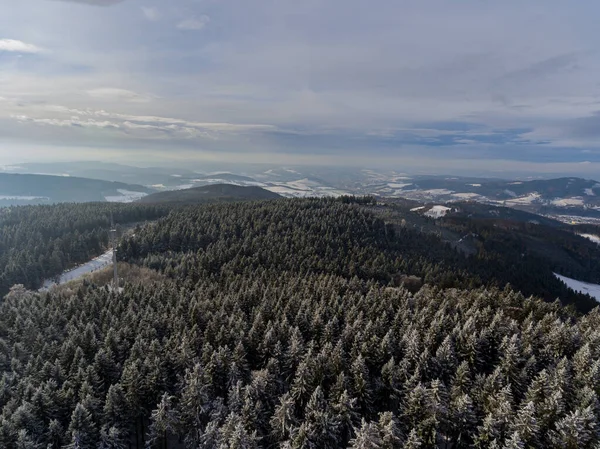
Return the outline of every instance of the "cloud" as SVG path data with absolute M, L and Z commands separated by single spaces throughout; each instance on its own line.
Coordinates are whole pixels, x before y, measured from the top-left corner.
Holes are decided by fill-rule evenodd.
M 210 17 L 206 15 L 201 15 L 201 16 L 189 18 L 182 21 L 178 23 L 177 28 L 181 30 L 200 30 L 204 28 L 210 21 Z
M 95 6 L 111 6 L 122 2 L 126 0 L 56 0 L 59 1 L 77 3 L 90 5 Z
M 32 44 L 29 44 L 18 40 L 10 39 L 0 39 L 0 51 L 23 53 L 41 53 L 42 49 Z
M 96 89 L 87 90 L 87 94 L 92 97 L 101 100 L 111 101 L 128 102 L 147 102 L 151 100 L 150 96 L 137 93 L 129 90 L 116 88 L 96 88 Z
M 155 7 L 141 7 L 143 14 L 147 20 L 151 21 L 155 21 L 159 20 L 161 16 L 159 10 Z
M 88 129 L 105 130 L 129 135 L 141 139 L 178 139 L 182 140 L 205 139 L 217 140 L 223 136 L 259 132 L 272 131 L 276 129 L 273 125 L 237 123 L 203 122 L 190 121 L 167 117 L 134 115 L 109 112 L 103 110 L 81 109 L 75 109 L 57 105 L 39 105 L 32 109 L 30 114 L 12 114 L 10 118 L 24 124 L 29 124 L 61 128 Z M 52 118 L 47 116 L 53 114 Z

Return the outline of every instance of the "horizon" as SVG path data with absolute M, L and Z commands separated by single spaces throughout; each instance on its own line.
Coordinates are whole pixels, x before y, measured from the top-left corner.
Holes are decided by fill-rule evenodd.
M 0 24 L 0 165 L 102 158 L 107 161 L 134 164 L 196 166 L 204 164 L 267 163 L 275 165 L 390 168 L 401 171 L 506 177 L 557 176 L 600 177 L 600 84 L 596 79 L 600 58 L 594 43 L 600 35 L 595 22 L 600 5 L 582 1 L 576 9 L 557 1 L 544 2 L 485 4 L 473 0 L 452 4 L 438 0 L 396 2 L 384 0 L 375 8 L 361 0 L 300 3 L 267 1 L 251 5 L 239 0 L 185 0 L 169 5 L 154 0 L 33 0 L 9 4 Z
M 265 173 L 271 169 L 290 169 L 303 170 L 297 174 L 318 177 L 320 171 L 333 171 L 350 174 L 373 172 L 388 175 L 424 178 L 445 178 L 476 179 L 494 181 L 527 181 L 578 178 L 593 181 L 600 180 L 600 176 L 583 176 L 555 173 L 543 174 L 537 173 L 503 176 L 494 172 L 474 174 L 450 172 L 404 171 L 392 168 L 345 166 L 329 166 L 317 167 L 313 165 L 260 163 L 244 162 L 233 163 L 229 162 L 212 162 L 203 166 L 195 167 L 178 165 L 160 166 L 150 163 L 143 164 L 139 162 L 123 163 L 111 161 L 97 160 L 81 160 L 46 162 L 23 162 L 19 164 L 0 165 L 0 174 L 18 174 L 82 178 L 88 178 L 81 175 L 68 173 L 69 170 L 86 169 L 94 168 L 99 169 L 105 168 L 110 171 L 110 167 L 131 168 L 147 170 L 149 174 L 153 168 L 156 174 L 161 170 L 185 171 L 201 175 L 228 174 L 255 176 L 261 172 Z M 32 165 L 47 166 L 59 166 L 65 165 L 64 173 L 52 172 L 40 172 L 28 171 Z M 317 175 L 313 171 L 317 169 Z M 175 174 L 171 176 L 179 176 Z

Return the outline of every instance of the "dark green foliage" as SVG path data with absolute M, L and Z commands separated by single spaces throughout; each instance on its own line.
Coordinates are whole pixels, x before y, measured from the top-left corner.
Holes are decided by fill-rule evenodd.
M 428 284 L 415 293 L 389 283 L 398 272 L 440 280 L 439 273 L 449 273 L 457 286 L 468 287 L 471 277 L 418 257 L 417 245 L 352 203 L 310 200 L 213 206 L 177 211 L 123 242 L 122 257 L 161 270 L 170 277 L 164 282 L 129 282 L 120 295 L 85 282 L 77 293 L 33 293 L 14 288 L 0 307 L 0 446 L 7 449 L 25 447 L 164 448 L 423 448 L 559 447 L 593 449 L 599 444 L 600 382 L 600 310 L 579 317 L 560 305 L 525 296 L 508 288 L 444 288 Z
M 179 203 L 194 204 L 215 202 L 260 200 L 277 199 L 282 197 L 278 194 L 262 188 L 254 186 L 240 186 L 229 184 L 214 184 L 186 189 L 161 192 L 155 193 L 142 198 L 139 202 L 144 203 Z
M 134 205 L 89 203 L 87 204 L 63 204 L 51 206 L 35 206 L 0 208 L 0 297 L 4 296 L 13 284 L 22 284 L 31 289 L 39 289 L 44 280 L 59 275 L 66 269 L 87 261 L 100 254 L 108 247 L 111 211 L 117 223 L 126 224 L 155 219 L 165 215 L 169 212 L 165 207 Z

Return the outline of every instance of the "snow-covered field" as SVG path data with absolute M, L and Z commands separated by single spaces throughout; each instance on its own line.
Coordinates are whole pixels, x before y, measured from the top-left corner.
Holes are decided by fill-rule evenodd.
M 526 196 L 512 199 L 506 201 L 507 203 L 514 204 L 529 204 L 533 203 L 537 201 L 541 198 L 541 196 L 537 191 Z
M 439 205 L 435 205 L 428 211 L 423 215 L 434 218 L 439 218 L 444 217 L 451 208 L 445 206 Z
M 600 236 L 592 234 L 578 234 L 581 236 L 590 240 L 595 243 L 600 244 Z
M 423 193 L 430 195 L 449 195 L 453 193 L 454 193 L 454 191 L 446 189 L 431 189 L 423 191 Z
M 577 292 L 588 294 L 600 302 L 600 285 L 588 283 L 576 280 L 554 273 L 557 278 L 567 285 L 568 287 Z
M 64 273 L 60 277 L 58 283 L 53 280 L 46 280 L 43 285 L 40 291 L 45 291 L 55 285 L 60 285 L 78 279 L 84 275 L 105 267 L 112 263 L 112 249 L 96 258 L 95 258 L 88 262 Z
M 264 187 L 265 189 L 283 196 L 290 198 L 319 197 L 338 197 L 344 195 L 348 195 L 349 193 L 343 190 L 330 187 L 314 185 L 316 186 L 310 186 L 303 184 L 299 181 L 292 181 L 294 182 L 283 183 Z
M 591 196 L 595 196 L 595 194 L 592 188 L 586 188 L 584 192 L 586 195 Z
M 130 203 L 138 200 L 148 195 L 146 193 L 140 192 L 130 191 L 122 189 L 116 189 L 122 195 L 116 196 L 105 196 L 105 200 L 108 202 L 126 203 Z
M 28 196 L 8 195 L 0 195 L 0 200 L 22 200 L 26 201 L 41 200 L 49 200 L 49 198 L 47 197 L 33 196 Z
M 414 212 L 425 209 L 425 206 L 419 206 L 421 207 L 416 207 L 409 210 L 412 212 Z
M 479 198 L 480 196 L 479 194 L 475 193 L 455 193 L 451 195 L 453 196 L 453 197 L 461 199 L 468 199 Z
M 560 206 L 564 207 L 569 206 L 581 206 L 585 203 L 584 202 L 583 198 L 578 197 L 575 197 L 571 198 L 562 198 L 564 199 L 558 198 L 554 199 L 551 203 L 556 206 Z
M 294 181 L 280 182 L 274 182 L 264 187 L 265 189 L 289 198 L 316 197 L 337 197 L 350 194 L 347 191 L 323 185 L 316 181 L 305 178 Z

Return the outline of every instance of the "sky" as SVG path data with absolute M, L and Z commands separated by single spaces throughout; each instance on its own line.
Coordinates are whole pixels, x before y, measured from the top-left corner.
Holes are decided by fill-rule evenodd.
M 209 161 L 383 167 L 405 170 L 495 172 L 507 174 L 523 171 L 600 177 L 600 29 L 597 25 L 600 3 L 589 0 L 576 1 L 388 0 L 171 0 L 20 0 L 6 3 L 0 16 L 0 165 L 31 161 L 108 160 L 150 165 L 160 163 L 184 166 Z

